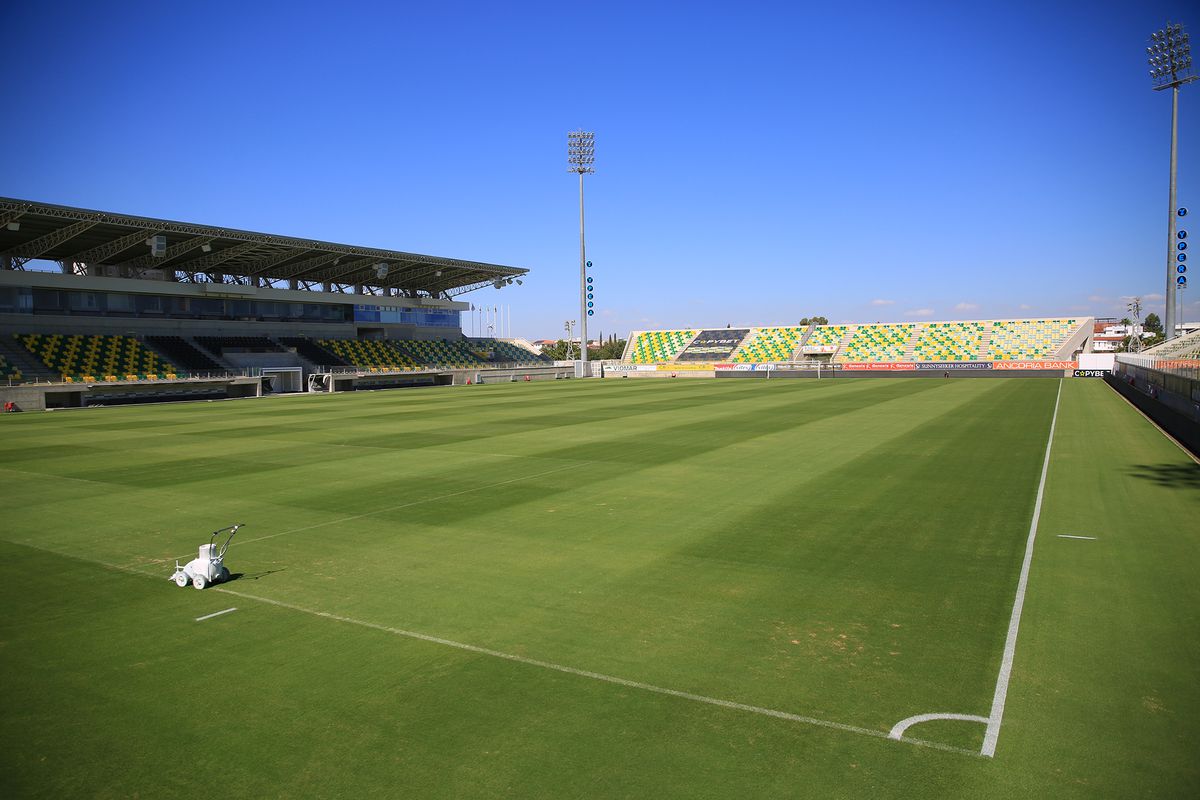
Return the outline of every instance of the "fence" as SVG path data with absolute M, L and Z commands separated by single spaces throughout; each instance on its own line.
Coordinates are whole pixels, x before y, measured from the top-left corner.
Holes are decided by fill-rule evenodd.
M 1122 354 L 1117 357 L 1114 372 L 1107 380 L 1115 389 L 1194 453 L 1200 453 L 1200 365 L 1177 364 L 1178 359 L 1157 359 L 1142 355 Z

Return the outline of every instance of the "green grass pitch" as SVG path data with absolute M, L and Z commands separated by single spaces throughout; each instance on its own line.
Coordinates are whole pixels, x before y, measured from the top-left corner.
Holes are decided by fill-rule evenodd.
M 0 418 L 1 792 L 7 797 L 514 797 L 526 798 L 935 797 L 1200 797 L 1200 579 L 1200 468 L 1099 380 L 840 380 L 615 380 L 464 387 L 19 415 Z M 1013 668 L 995 758 L 980 757 L 984 724 L 942 719 L 912 726 L 900 742 L 885 737 L 896 722 L 925 712 L 990 716 L 1057 397 L 1057 419 Z M 213 529 L 245 521 L 226 560 L 238 579 L 202 593 L 167 582 L 175 558 L 188 559 Z

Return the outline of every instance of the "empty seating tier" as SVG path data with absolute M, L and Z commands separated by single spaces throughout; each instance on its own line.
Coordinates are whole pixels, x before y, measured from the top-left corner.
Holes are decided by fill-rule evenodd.
M 317 366 L 347 366 L 351 364 L 328 349 L 305 337 L 279 337 L 279 342 L 285 346 L 295 349 L 298 355 Z
M 1073 319 L 1042 319 L 1034 320 L 997 321 L 992 324 L 989 359 L 998 361 L 1046 359 L 1054 355 L 1065 343 L 1068 337 L 1078 329 L 1081 320 Z
M 198 336 L 194 338 L 202 347 L 219 356 L 226 350 L 237 352 L 281 352 L 282 348 L 270 339 L 264 336 Z
M 750 341 L 739 349 L 733 356 L 731 360 L 736 363 L 748 363 L 782 361 L 789 361 L 803 335 L 805 329 L 800 327 L 778 327 L 776 328 L 760 328 Z
M 858 326 L 845 349 L 834 358 L 839 362 L 897 362 L 903 360 L 908 343 L 916 326 L 912 323 L 897 323 L 895 324 L 871 324 Z
M 195 372 L 224 372 L 225 368 L 194 346 L 184 338 L 176 336 L 145 336 L 145 343 L 184 369 Z
M 520 363 L 524 364 L 543 363 L 552 363 L 552 359 L 536 354 L 525 348 L 513 343 L 489 338 L 471 338 L 463 340 L 463 345 L 475 356 L 483 360 L 495 363 Z
M 393 371 L 418 369 L 417 364 L 406 357 L 386 340 L 328 339 L 317 342 L 321 347 L 328 350 L 347 363 L 371 371 Z
M 695 336 L 698 331 L 694 330 L 660 331 L 650 331 L 639 333 L 633 344 L 630 357 L 631 362 L 637 364 L 649 364 L 669 362 L 674 359 Z
M 985 327 L 982 322 L 942 322 L 926 324 L 920 333 L 913 352 L 914 361 L 975 361 L 980 359 L 980 353 Z
M 22 374 L 20 369 L 9 363 L 2 354 L 0 356 L 0 380 L 6 383 L 10 382 L 14 383 L 22 381 Z
M 479 366 L 486 363 L 470 351 L 462 341 L 432 340 L 390 340 L 391 344 L 408 359 L 419 365 L 431 367 L 460 368 L 469 368 Z
M 174 367 L 134 338 L 117 335 L 79 335 L 39 334 L 17 334 L 17 339 L 31 353 L 51 369 L 63 376 L 65 380 L 105 381 L 176 378 Z
M 832 325 L 830 326 L 819 326 L 815 328 L 809 339 L 805 342 L 805 346 L 814 348 L 823 347 L 835 347 L 839 345 L 850 327 L 846 325 Z

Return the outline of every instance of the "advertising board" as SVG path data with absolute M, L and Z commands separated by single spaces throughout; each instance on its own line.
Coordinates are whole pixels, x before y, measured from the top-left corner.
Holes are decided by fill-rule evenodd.
M 708 361 L 728 357 L 742 342 L 749 333 L 749 329 L 712 329 L 701 331 L 676 359 L 680 361 Z
M 933 370 L 940 371 L 963 370 L 989 370 L 993 368 L 993 362 L 940 362 L 917 362 L 915 366 L 917 370 Z
M 996 361 L 993 368 L 997 370 L 1075 370 L 1079 365 L 1074 361 Z
M 918 368 L 914 363 L 906 362 L 844 362 L 840 364 L 840 369 L 851 371 L 912 371 Z

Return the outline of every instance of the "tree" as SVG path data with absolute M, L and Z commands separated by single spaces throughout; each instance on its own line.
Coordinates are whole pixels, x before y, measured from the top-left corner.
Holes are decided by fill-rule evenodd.
M 818 325 L 828 325 L 829 323 L 828 319 L 823 316 L 815 316 L 813 317 L 804 317 L 799 322 L 799 326 Z
M 560 339 L 552 345 L 544 345 L 541 350 L 542 355 L 555 360 L 571 360 L 578 357 L 578 348 L 576 344 Z
M 1156 334 L 1163 334 L 1163 324 L 1157 313 L 1151 312 L 1146 317 L 1143 323 L 1144 331 Z
M 599 360 L 609 359 L 614 360 L 620 359 L 624 352 L 627 340 L 619 339 L 613 333 L 608 339 L 603 342 L 599 348 L 595 350 L 595 358 Z

